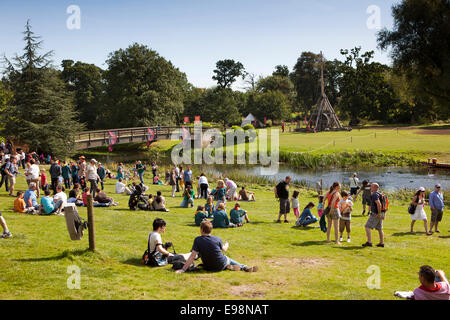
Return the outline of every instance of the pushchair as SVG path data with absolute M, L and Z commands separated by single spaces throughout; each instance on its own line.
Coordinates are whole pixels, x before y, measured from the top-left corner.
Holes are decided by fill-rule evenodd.
M 131 185 L 129 185 L 129 187 L 132 192 L 130 196 L 128 204 L 131 211 L 132 210 L 149 210 L 151 209 L 149 203 L 149 197 L 143 193 L 146 191 L 145 185 L 141 184 Z

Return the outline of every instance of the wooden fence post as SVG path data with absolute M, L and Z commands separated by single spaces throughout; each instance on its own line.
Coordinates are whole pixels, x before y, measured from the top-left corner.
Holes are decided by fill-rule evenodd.
M 88 194 L 90 195 L 87 195 L 87 205 L 88 221 L 89 241 L 89 250 L 94 251 L 95 251 L 96 248 L 95 243 L 95 237 L 94 218 L 93 199 L 92 194 Z

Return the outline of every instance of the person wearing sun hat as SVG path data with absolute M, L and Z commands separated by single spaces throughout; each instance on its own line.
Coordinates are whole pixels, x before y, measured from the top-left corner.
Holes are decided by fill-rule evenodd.
M 78 176 L 81 178 L 86 177 L 86 173 L 87 165 L 84 156 L 80 156 L 79 159 L 78 168 L 79 168 L 78 172 Z
M 425 232 L 427 235 L 431 235 L 428 230 L 428 224 L 426 212 L 425 213 L 424 206 L 426 205 L 425 196 L 425 191 L 426 191 L 424 187 L 420 187 L 415 194 L 412 200 L 412 205 L 416 206 L 416 208 L 414 214 L 411 214 L 411 228 L 410 232 L 413 233 L 414 231 L 414 225 L 416 221 L 420 220 L 424 221 Z
M 435 189 L 429 196 L 429 202 L 431 209 L 431 216 L 430 229 L 429 228 L 430 233 L 432 233 L 433 225 L 435 228 L 435 232 L 437 233 L 441 233 L 438 229 L 438 224 L 442 221 L 444 206 L 444 199 L 443 195 L 441 191 L 441 186 L 442 185 L 439 184 L 435 185 Z
M 88 182 L 90 182 L 90 187 L 91 193 L 93 198 L 95 198 L 95 193 L 97 189 L 97 183 L 100 179 L 101 180 L 97 172 L 97 166 L 96 168 L 97 161 L 94 159 L 90 159 L 90 163 L 87 167 L 86 172 L 86 177 Z

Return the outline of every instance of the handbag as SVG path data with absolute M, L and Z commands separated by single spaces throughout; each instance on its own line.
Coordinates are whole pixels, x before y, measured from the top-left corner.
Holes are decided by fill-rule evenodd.
M 158 245 L 163 245 L 161 244 L 157 244 L 154 251 L 150 253 L 149 245 L 148 244 L 148 248 L 144 253 L 142 257 L 142 262 L 146 265 L 154 267 L 167 265 L 168 263 L 167 257 L 157 250 Z
M 323 216 L 326 216 L 330 213 L 331 209 L 330 207 L 326 207 L 323 212 Z
M 408 213 L 412 215 L 416 213 L 415 212 L 417 207 L 417 205 L 413 205 L 415 204 L 411 203 L 408 208 Z

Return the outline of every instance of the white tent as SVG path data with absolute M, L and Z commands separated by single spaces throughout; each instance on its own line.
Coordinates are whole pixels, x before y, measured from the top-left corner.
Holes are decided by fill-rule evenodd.
M 250 113 L 246 118 L 242 121 L 241 126 L 242 127 L 248 124 L 256 125 L 255 124 L 255 120 L 257 122 L 257 126 L 263 127 L 261 126 L 263 126 L 261 122 L 257 119 Z

